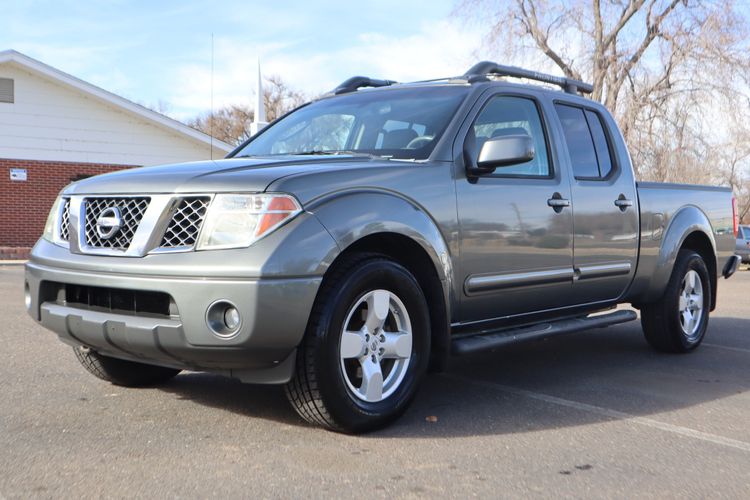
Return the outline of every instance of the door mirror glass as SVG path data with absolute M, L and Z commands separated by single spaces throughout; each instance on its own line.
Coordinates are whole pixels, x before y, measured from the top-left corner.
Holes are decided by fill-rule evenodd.
M 501 136 L 489 139 L 483 144 L 477 159 L 477 166 L 484 171 L 492 171 L 496 168 L 510 166 L 531 161 L 535 156 L 535 150 L 532 138 L 526 134 L 517 134 L 513 135 Z

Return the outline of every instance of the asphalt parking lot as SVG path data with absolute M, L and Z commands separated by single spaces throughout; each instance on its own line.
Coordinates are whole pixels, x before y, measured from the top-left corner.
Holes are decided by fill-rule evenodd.
M 22 267 L 0 265 L 0 307 L 2 350 L 0 369 L 0 498 L 163 497 L 220 497 L 224 498 L 393 496 L 404 497 L 680 497 L 749 497 L 750 485 L 750 271 L 744 270 L 720 285 L 718 309 L 713 313 L 706 342 L 691 355 L 664 355 L 649 351 L 636 322 L 455 360 L 449 373 L 430 376 L 407 415 L 389 429 L 361 437 L 330 433 L 304 424 L 287 404 L 281 388 L 245 385 L 213 375 L 186 372 L 161 388 L 128 389 L 107 385 L 80 368 L 70 349 L 27 317 L 22 301 Z

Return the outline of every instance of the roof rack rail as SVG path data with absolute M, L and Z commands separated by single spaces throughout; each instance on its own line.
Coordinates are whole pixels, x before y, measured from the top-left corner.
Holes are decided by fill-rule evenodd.
M 369 87 L 379 87 L 390 86 L 399 82 L 388 80 L 373 79 L 368 77 L 360 76 L 355 76 L 346 80 L 333 90 L 328 93 L 330 95 L 337 95 L 356 91 L 360 88 Z
M 488 61 L 484 61 L 476 64 L 469 69 L 463 76 L 471 83 L 488 79 L 487 75 L 494 75 L 515 77 L 528 79 L 552 84 L 560 86 L 565 92 L 573 94 L 580 93 L 590 94 L 594 90 L 593 85 L 577 80 L 565 77 L 556 76 L 516 67 L 501 65 Z

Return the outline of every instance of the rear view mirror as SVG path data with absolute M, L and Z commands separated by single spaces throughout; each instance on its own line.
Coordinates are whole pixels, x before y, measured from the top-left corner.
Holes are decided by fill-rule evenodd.
M 482 147 L 477 160 L 477 165 L 480 170 L 491 172 L 496 168 L 514 165 L 532 160 L 535 155 L 534 145 L 532 139 L 529 135 L 519 134 L 492 138 L 486 141 Z

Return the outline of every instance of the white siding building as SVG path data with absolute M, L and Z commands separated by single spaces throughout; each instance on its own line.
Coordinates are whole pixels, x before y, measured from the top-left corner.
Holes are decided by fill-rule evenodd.
M 0 247 L 30 247 L 41 232 L 47 211 L 60 189 L 76 178 L 124 168 L 224 157 L 233 148 L 181 123 L 49 66 L 13 50 L 0 51 Z

